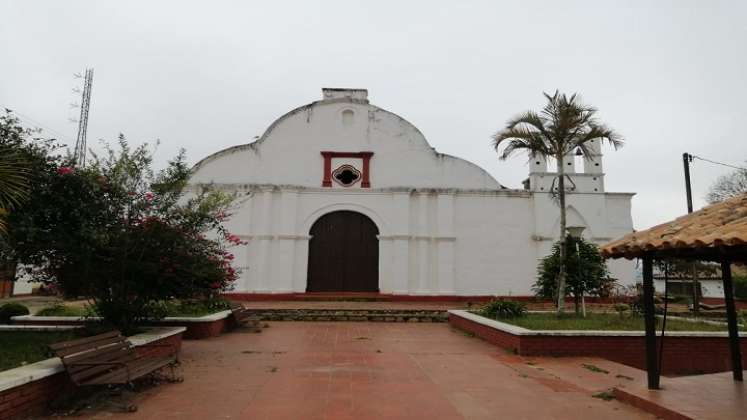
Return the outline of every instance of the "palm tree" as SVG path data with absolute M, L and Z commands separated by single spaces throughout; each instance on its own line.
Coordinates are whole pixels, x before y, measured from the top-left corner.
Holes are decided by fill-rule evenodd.
M 566 249 L 565 245 L 566 235 L 566 197 L 564 165 L 564 156 L 580 151 L 587 160 L 592 156 L 587 147 L 590 142 L 596 140 L 607 141 L 616 149 L 622 146 L 622 139 L 618 134 L 595 119 L 596 109 L 582 104 L 576 93 L 569 97 L 556 91 L 553 95 L 543 93 L 547 100 L 547 104 L 540 113 L 528 111 L 509 121 L 504 129 L 493 135 L 493 145 L 500 154 L 500 159 L 504 160 L 519 151 L 526 151 L 532 159 L 538 155 L 554 158 L 557 162 L 558 174 L 558 199 L 560 207 L 560 268 L 558 276 L 558 292 L 557 309 L 558 313 L 564 313 Z
M 7 147 L 0 147 L 0 233 L 7 233 L 6 218 L 11 209 L 19 205 L 27 198 L 29 183 L 29 168 L 21 154 Z

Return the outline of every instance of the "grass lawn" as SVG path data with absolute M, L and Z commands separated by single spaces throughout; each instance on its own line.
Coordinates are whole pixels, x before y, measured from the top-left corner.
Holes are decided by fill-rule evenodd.
M 36 312 L 35 316 L 63 316 L 78 317 L 87 315 L 91 312 L 85 307 L 60 304 L 54 305 L 43 308 Z
M 509 319 L 497 319 L 500 321 L 532 330 L 599 330 L 622 331 L 644 331 L 644 317 L 626 316 L 622 318 L 617 314 L 588 313 L 586 318 L 569 314 L 559 317 L 552 313 L 530 313 L 522 317 Z M 667 318 L 666 331 L 727 331 L 727 325 L 717 325 L 700 322 L 691 322 Z M 657 317 L 657 329 L 661 330 L 661 319 Z
M 52 357 L 47 346 L 54 343 L 64 341 L 80 338 L 81 332 L 77 331 L 47 332 L 8 331 L 0 333 L 0 371 L 10 369 L 42 360 Z

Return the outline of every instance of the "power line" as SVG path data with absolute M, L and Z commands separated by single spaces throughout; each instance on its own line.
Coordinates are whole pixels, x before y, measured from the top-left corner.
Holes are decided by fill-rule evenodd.
M 690 156 L 695 159 L 697 159 L 714 164 L 715 164 L 727 167 L 734 169 L 745 171 L 747 171 L 747 168 L 739 167 L 737 166 L 715 161 L 691 154 Z
M 26 121 L 29 124 L 33 125 L 37 127 L 42 128 L 57 135 L 64 140 L 68 141 L 72 140 L 68 136 L 48 126 L 37 121 L 30 117 L 19 112 L 15 109 L 8 107 L 4 105 L 0 105 L 2 107 L 10 111 L 21 119 Z

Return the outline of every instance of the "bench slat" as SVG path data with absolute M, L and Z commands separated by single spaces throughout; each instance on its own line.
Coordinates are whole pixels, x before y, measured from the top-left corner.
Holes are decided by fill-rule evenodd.
M 111 331 L 93 336 L 77 339 L 56 343 L 52 344 L 49 346 L 52 350 L 56 351 L 76 346 L 83 344 L 92 343 L 101 340 L 107 339 L 113 337 L 121 336 L 120 332 L 116 330 Z
M 79 364 L 68 364 L 66 367 L 69 375 L 79 381 L 86 377 L 91 376 L 108 369 L 117 368 L 113 365 L 101 365 Z M 135 359 L 136 355 L 134 355 L 127 349 L 120 349 L 118 352 L 111 353 L 104 358 L 99 358 L 95 360 L 88 360 L 80 361 L 79 363 L 105 363 L 115 362 L 128 363 Z
M 122 375 L 126 376 L 126 370 L 124 366 L 120 365 L 99 365 L 95 366 L 91 366 L 89 369 L 70 375 L 74 382 L 81 384 L 86 384 L 93 380 L 95 380 L 111 373 L 121 371 Z M 125 364 L 133 363 L 132 359 L 127 361 L 120 361 Z
M 126 342 L 117 342 L 106 346 L 93 349 L 89 351 L 75 353 L 69 356 L 63 356 L 61 358 L 65 364 L 71 364 L 84 361 L 95 361 L 100 358 L 105 358 L 110 353 L 120 351 L 118 350 L 129 348 L 129 344 Z
M 152 372 L 169 364 L 175 362 L 175 357 L 161 357 L 157 358 L 141 359 L 128 363 L 130 374 L 129 380 L 134 380 Z M 127 369 L 122 367 L 113 371 L 88 380 L 83 383 L 84 385 L 107 384 L 117 384 L 128 383 Z
M 122 342 L 126 342 L 126 338 L 119 336 L 121 337 L 110 337 L 90 343 L 83 344 L 79 344 L 75 346 L 69 346 L 63 349 L 55 350 L 56 354 L 61 357 L 65 357 L 79 353 L 87 352 L 92 351 L 98 348 L 109 346 L 114 344 Z

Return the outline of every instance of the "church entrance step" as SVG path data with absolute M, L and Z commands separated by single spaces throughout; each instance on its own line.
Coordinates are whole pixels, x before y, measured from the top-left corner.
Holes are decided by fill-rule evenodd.
M 336 293 L 314 292 L 308 292 L 301 294 L 295 294 L 293 297 L 294 300 L 305 301 L 339 301 L 362 302 L 385 302 L 393 300 L 391 296 L 377 293 L 357 292 L 340 292 Z
M 251 315 L 264 321 L 340 321 L 363 322 L 448 322 L 448 315 L 445 310 L 440 310 L 374 309 L 248 309 Z

